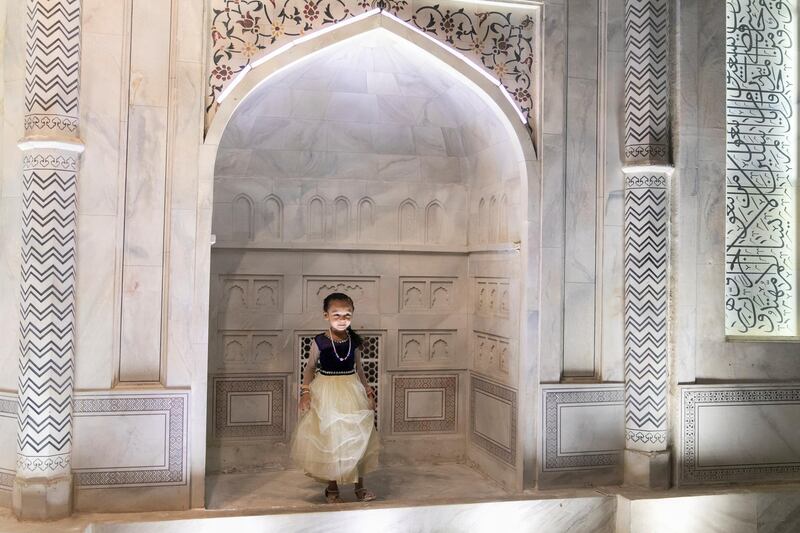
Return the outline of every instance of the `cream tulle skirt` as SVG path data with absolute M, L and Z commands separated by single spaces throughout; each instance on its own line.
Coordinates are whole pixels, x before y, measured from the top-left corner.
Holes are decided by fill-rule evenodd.
M 318 374 L 310 384 L 311 396 L 310 409 L 301 417 L 292 440 L 291 455 L 296 465 L 301 468 L 310 476 L 322 482 L 333 480 L 342 483 L 355 483 L 359 477 L 376 468 L 378 459 L 378 440 L 374 425 L 374 413 L 369 407 L 369 402 L 364 388 L 356 374 L 344 375 L 326 375 Z

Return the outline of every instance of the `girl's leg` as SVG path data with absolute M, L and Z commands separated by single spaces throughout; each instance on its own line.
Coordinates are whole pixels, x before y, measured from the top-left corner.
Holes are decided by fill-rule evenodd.
M 364 488 L 363 483 L 363 477 L 359 477 L 355 485 L 355 494 L 359 501 L 371 501 L 376 498 L 375 494 L 367 489 Z
M 325 490 L 325 497 L 327 503 L 336 503 L 340 502 L 338 485 L 335 480 L 328 481 L 328 485 Z

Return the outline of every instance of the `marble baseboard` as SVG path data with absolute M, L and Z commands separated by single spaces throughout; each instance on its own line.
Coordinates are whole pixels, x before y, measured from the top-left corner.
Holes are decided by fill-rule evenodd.
M 712 384 L 706 385 L 685 385 L 679 387 L 680 408 L 679 461 L 678 483 L 683 484 L 788 481 L 800 480 L 800 414 L 800 384 L 770 385 Z
M 795 491 L 739 493 L 674 498 L 636 499 L 618 498 L 617 515 L 618 533 L 625 533 L 779 533 L 800 531 L 800 493 Z
M 311 533 L 338 530 L 369 533 L 380 531 L 428 533 L 445 530 L 452 532 L 513 531 L 535 531 L 539 533 L 610 533 L 615 531 L 615 500 L 611 495 L 565 499 L 531 500 L 385 508 L 363 508 L 334 512 L 318 512 L 190 519 L 170 521 L 167 527 L 161 522 L 115 523 L 100 523 L 92 525 L 94 533 L 144 533 L 168 527 L 171 533 L 193 532 L 202 533 L 216 531 L 305 531 Z
M 622 451 L 624 447 L 624 392 L 621 384 L 604 384 L 568 385 L 542 385 L 540 447 L 539 457 L 541 457 L 538 485 L 543 488 L 575 486 L 619 484 L 622 480 Z

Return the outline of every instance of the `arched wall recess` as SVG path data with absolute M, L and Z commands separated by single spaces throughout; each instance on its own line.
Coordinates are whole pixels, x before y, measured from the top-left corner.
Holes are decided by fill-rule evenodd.
M 361 20 L 344 28 L 334 28 L 314 42 L 304 41 L 293 47 L 290 55 L 273 57 L 254 68 L 234 87 L 223 102 L 208 129 L 204 148 L 209 151 L 200 173 L 208 172 L 209 181 L 213 183 L 213 165 L 217 147 L 227 124 L 239 104 L 257 87 L 282 68 L 295 64 L 316 51 L 370 30 L 387 31 L 418 47 L 422 52 L 438 60 L 441 67 L 455 73 L 467 88 L 474 91 L 496 115 L 508 135 L 510 156 L 519 169 L 520 195 L 526 195 L 530 176 L 538 176 L 538 166 L 530 133 L 520 120 L 499 87 L 474 70 L 453 59 L 452 54 L 431 43 L 428 39 L 384 16 Z M 394 234 L 399 238 L 414 244 L 421 244 L 426 237 L 422 227 L 429 213 L 435 214 L 437 208 L 425 203 L 405 202 L 401 205 L 381 201 L 379 207 L 370 197 L 362 197 L 355 205 L 356 195 L 349 206 L 355 209 L 356 222 L 351 231 L 355 230 L 360 241 L 374 237 L 376 207 L 392 209 L 387 214 L 396 216 L 398 221 L 403 217 L 415 223 L 407 225 L 412 231 Z M 290 233 L 293 217 L 288 210 L 295 209 L 308 214 L 313 233 L 321 239 L 327 238 L 332 232 L 331 225 L 335 219 L 336 201 L 333 194 L 323 187 L 318 194 L 304 197 L 296 206 L 287 204 L 286 232 Z M 535 388 L 525 381 L 532 373 L 526 371 L 515 386 L 516 390 L 503 388 L 519 400 L 511 410 L 521 431 L 526 431 L 527 421 L 535 419 L 528 410 L 535 403 L 528 397 Z M 422 340 L 412 357 L 419 357 L 418 353 L 443 359 L 454 357 L 453 352 L 444 346 L 454 346 L 447 337 L 447 331 L 435 338 L 432 334 Z M 453 281 L 446 277 L 428 281 L 423 291 L 423 306 L 449 307 L 446 289 L 442 288 Z M 527 273 L 528 247 L 524 236 L 539 234 L 535 231 L 522 231 L 523 241 L 520 254 L 511 251 L 523 279 Z M 200 259 L 198 271 L 198 288 L 202 291 L 210 276 L 209 266 Z M 515 352 L 529 354 L 525 330 L 521 328 Z M 520 474 L 512 483 L 521 486 L 522 453 L 518 453 L 508 461 L 517 463 L 514 475 Z M 521 291 L 514 303 L 514 310 L 523 313 L 527 308 L 526 291 Z M 534 210 L 520 218 L 521 225 L 529 225 L 529 220 L 538 225 L 538 206 L 533 204 Z M 200 243 L 204 240 L 206 230 L 210 238 L 210 212 L 207 225 L 202 222 L 198 232 Z M 357 280 L 358 284 L 369 290 L 369 280 Z M 204 205 L 209 203 L 210 196 L 207 192 L 202 200 Z M 302 306 L 311 305 L 316 309 L 316 302 L 304 301 Z M 192 445 L 199 448 L 205 443 L 198 439 Z M 196 408 L 203 411 L 207 406 L 197 404 Z M 385 221 L 381 218 L 377 222 L 381 228 Z M 518 316 L 520 325 L 526 322 Z M 446 343 L 437 339 L 446 337 Z M 468 202 L 474 206 L 474 199 Z M 456 288 L 451 286 L 450 293 Z
M 360 200 L 358 204 L 357 223 L 358 232 L 357 237 L 358 242 L 370 241 L 374 237 L 375 213 L 375 206 L 374 202 L 371 198 L 365 197 Z
M 351 208 L 349 199 L 343 196 L 336 197 L 334 204 L 333 229 L 333 234 L 334 240 L 341 242 L 346 241 L 351 237 Z
M 245 241 L 252 241 L 254 238 L 254 222 L 253 217 L 254 210 L 252 198 L 245 194 L 239 194 L 234 199 L 232 203 L 232 231 L 234 240 L 242 242 Z
M 314 196 L 308 200 L 308 227 L 306 233 L 309 240 L 313 240 L 320 241 L 324 239 L 326 234 L 326 203 L 323 197 L 318 196 Z
M 408 198 L 401 203 L 398 209 L 398 239 L 400 243 L 411 243 L 416 242 L 419 238 L 419 233 L 418 208 L 416 202 L 412 199 Z
M 425 243 L 439 243 L 442 241 L 444 229 L 443 224 L 445 219 L 444 208 L 438 200 L 434 200 L 426 206 L 425 213 Z
M 261 201 L 261 221 L 266 233 L 265 237 L 269 240 L 278 241 L 282 240 L 283 236 L 283 203 L 280 198 L 273 194 L 270 194 Z

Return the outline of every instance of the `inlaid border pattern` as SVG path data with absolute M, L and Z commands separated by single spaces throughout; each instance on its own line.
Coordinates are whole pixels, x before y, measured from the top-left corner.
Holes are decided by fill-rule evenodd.
M 536 59 L 535 42 L 538 25 L 528 5 L 517 8 L 499 5 L 492 9 L 490 4 L 477 8 L 469 7 L 453 2 L 415 2 L 411 0 L 281 0 L 270 2 L 243 0 L 212 0 L 210 21 L 211 51 L 209 59 L 206 95 L 206 127 L 210 124 L 218 106 L 219 95 L 252 63 L 294 40 L 377 8 L 403 20 L 445 45 L 465 55 L 470 61 L 500 82 L 529 124 L 533 123 Z
M 543 434 L 544 443 L 543 450 L 544 458 L 543 471 L 550 471 L 582 469 L 593 469 L 611 467 L 621 464 L 621 451 L 612 453 L 601 453 L 587 452 L 581 455 L 559 455 L 559 409 L 561 405 L 578 404 L 616 404 L 624 406 L 624 389 L 621 385 L 618 389 L 590 390 L 581 391 L 569 390 L 543 390 L 544 400 Z
M 93 397 L 75 398 L 73 412 L 75 417 L 97 414 L 141 412 L 150 413 L 163 413 L 167 415 L 168 460 L 167 469 L 121 470 L 89 470 L 75 469 L 74 480 L 78 488 L 109 488 L 139 486 L 153 486 L 186 485 L 188 481 L 186 462 L 188 439 L 188 394 L 175 394 L 173 395 Z
M 457 431 L 457 401 L 458 375 L 442 375 L 440 376 L 424 376 L 402 377 L 394 376 L 393 381 L 393 411 L 392 432 L 397 433 L 451 433 Z M 425 419 L 421 420 L 409 420 L 405 418 L 406 410 L 406 390 L 430 390 L 432 389 L 444 389 L 444 418 L 440 420 Z
M 720 388 L 704 390 L 683 389 L 681 396 L 681 454 L 682 458 L 681 481 L 686 483 L 709 482 L 734 482 L 775 479 L 785 480 L 800 478 L 800 462 L 777 465 L 741 464 L 729 467 L 702 467 L 698 465 L 699 436 L 698 419 L 699 407 L 711 405 L 773 405 L 800 404 L 800 387 L 785 388 Z
M 16 427 L 18 404 L 16 394 L 0 393 L 0 418 L 7 418 L 11 420 Z M 11 470 L 2 469 L 0 472 L 0 490 L 11 490 L 13 487 L 14 478 L 16 473 Z
M 509 388 L 472 375 L 470 391 L 470 434 L 472 442 L 493 456 L 513 467 L 516 461 L 517 417 L 517 394 L 515 390 Z M 510 446 L 506 447 L 477 432 L 475 426 L 475 394 L 477 390 L 510 405 L 511 409 L 510 432 Z
M 253 374 L 236 376 L 227 375 L 213 378 L 214 419 L 213 424 L 215 438 L 249 438 L 282 437 L 286 434 L 285 406 L 286 386 L 286 377 L 281 375 L 264 375 Z M 256 392 L 271 393 L 271 415 L 269 424 L 260 423 L 249 425 L 228 425 L 229 392 Z

